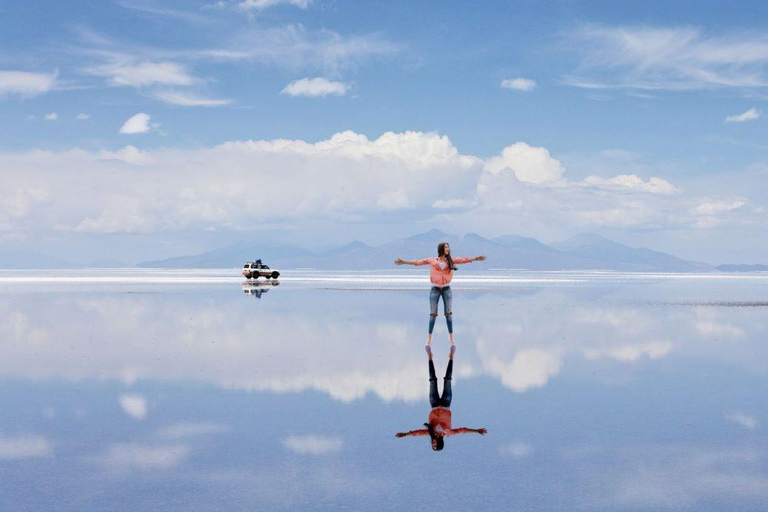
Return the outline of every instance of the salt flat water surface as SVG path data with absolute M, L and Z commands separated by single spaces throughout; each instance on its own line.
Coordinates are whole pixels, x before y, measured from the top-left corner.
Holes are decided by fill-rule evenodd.
M 429 276 L 423 270 L 337 271 L 285 271 L 278 281 L 247 282 L 236 269 L 194 270 L 0 271 L 0 510 L 765 510 L 768 506 L 768 274 L 665 274 L 598 272 L 458 271 L 452 284 L 454 329 L 458 347 L 453 366 L 452 427 L 486 428 L 487 435 L 463 434 L 447 438 L 443 451 L 432 451 L 428 437 L 396 438 L 394 434 L 423 428 L 430 412 L 427 356 L 424 350 L 429 312 Z M 441 304 L 433 344 L 438 378 L 445 372 L 449 345 Z

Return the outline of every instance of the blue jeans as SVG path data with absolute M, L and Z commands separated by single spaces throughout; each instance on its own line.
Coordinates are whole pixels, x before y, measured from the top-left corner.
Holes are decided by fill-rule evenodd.
M 438 302 L 441 296 L 443 298 L 444 312 L 449 333 L 453 334 L 452 312 L 451 308 L 452 304 L 452 292 L 450 286 L 441 287 L 433 286 L 430 292 L 430 311 L 429 334 L 433 333 L 434 326 L 437 315 Z
M 451 384 L 453 365 L 453 360 L 450 359 L 447 367 L 445 376 L 442 396 L 438 393 L 437 384 L 437 379 L 434 365 L 432 360 L 429 360 L 430 391 L 429 396 L 430 404 L 432 408 L 439 407 L 449 408 L 452 400 L 452 388 Z

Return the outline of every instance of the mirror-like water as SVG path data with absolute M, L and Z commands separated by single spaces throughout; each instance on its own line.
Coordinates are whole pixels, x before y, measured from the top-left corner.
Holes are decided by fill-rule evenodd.
M 123 271 L 0 272 L 0 499 L 7 510 L 182 510 L 538 509 L 765 509 L 768 504 L 766 434 L 768 395 L 768 275 L 659 275 L 608 273 L 460 272 L 452 284 L 454 327 L 458 347 L 452 368 L 452 427 L 486 428 L 486 436 L 471 433 L 446 437 L 442 452 L 432 451 L 429 436 L 395 438 L 396 433 L 422 429 L 430 414 L 428 361 L 425 351 L 429 286 L 424 272 L 294 272 L 274 284 L 247 285 L 234 271 Z M 437 320 L 433 349 L 439 389 L 448 360 L 448 336 L 442 314 Z

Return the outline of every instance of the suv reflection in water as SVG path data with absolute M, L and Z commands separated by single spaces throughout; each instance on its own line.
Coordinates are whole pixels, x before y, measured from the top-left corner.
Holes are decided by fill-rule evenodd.
M 270 288 L 277 287 L 280 283 L 277 281 L 268 281 L 266 282 L 257 283 L 255 282 L 246 282 L 242 283 L 242 289 L 244 294 L 254 296 L 260 299 L 262 295 L 268 292 Z
M 475 433 L 483 435 L 488 431 L 484 428 L 476 429 L 462 427 L 454 429 L 451 424 L 452 417 L 450 407 L 452 399 L 452 390 L 451 386 L 455 345 L 451 345 L 450 357 L 445 376 L 442 395 L 438 394 L 437 379 L 430 346 L 428 344 L 427 349 L 429 360 L 429 375 L 430 389 L 429 398 L 432 409 L 429 415 L 428 423 L 423 423 L 426 428 L 395 434 L 399 438 L 409 436 L 429 436 L 431 440 L 431 446 L 434 451 L 443 450 L 445 437 L 467 433 Z

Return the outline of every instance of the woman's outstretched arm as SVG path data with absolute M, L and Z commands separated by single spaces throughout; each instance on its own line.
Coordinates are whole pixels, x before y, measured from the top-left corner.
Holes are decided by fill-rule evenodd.
M 453 429 L 451 430 L 452 434 L 475 433 L 482 435 L 485 435 L 488 431 L 484 428 L 476 429 L 466 428 L 462 427 L 462 428 Z
M 403 264 L 410 265 L 419 266 L 428 264 L 429 262 L 429 258 L 422 259 L 418 260 L 404 260 L 400 258 L 398 258 L 393 261 L 397 265 L 405 265 Z
M 482 256 L 470 257 L 458 257 L 453 259 L 454 264 L 461 264 L 470 263 L 476 261 L 483 261 L 487 258 L 485 256 L 481 255 Z
M 419 429 L 417 430 L 413 430 L 405 433 L 401 432 L 396 434 L 396 437 L 401 438 L 401 437 L 412 436 L 420 436 L 429 435 L 429 431 L 426 429 Z

